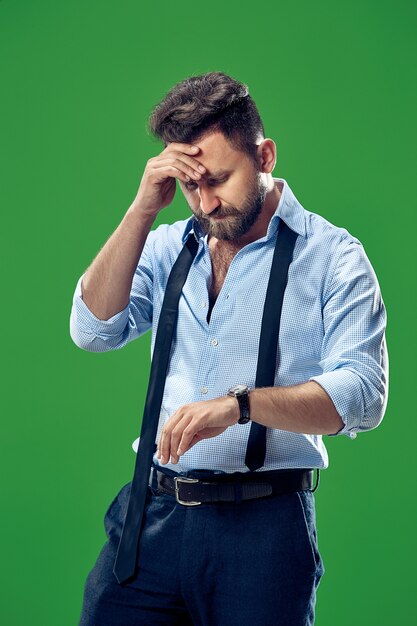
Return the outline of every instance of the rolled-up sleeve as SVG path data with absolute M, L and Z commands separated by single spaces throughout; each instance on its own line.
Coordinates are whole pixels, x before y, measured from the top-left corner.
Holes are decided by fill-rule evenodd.
M 383 418 L 386 409 L 388 389 L 388 356 L 385 337 L 386 321 L 386 312 L 376 275 L 361 244 L 351 240 L 342 250 L 336 263 L 333 275 L 324 298 L 323 313 L 324 335 L 320 365 L 323 373 L 310 378 L 319 384 L 328 393 L 344 423 L 344 427 L 333 435 L 344 434 L 352 438 L 356 438 L 356 433 L 372 429 L 379 425 Z
M 153 274 L 151 253 L 153 236 L 153 230 L 148 237 L 133 278 L 129 304 L 125 308 L 107 320 L 102 320 L 96 317 L 87 306 L 82 297 L 82 280 L 84 273 L 78 280 L 74 293 L 70 318 L 70 335 L 75 344 L 86 351 L 97 352 L 102 352 L 121 348 L 129 342 L 145 333 L 152 326 Z

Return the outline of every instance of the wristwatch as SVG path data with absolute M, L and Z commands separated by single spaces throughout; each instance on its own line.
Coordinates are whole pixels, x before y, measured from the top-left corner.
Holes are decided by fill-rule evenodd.
M 248 386 L 239 384 L 241 385 L 236 385 L 230 388 L 227 395 L 236 398 L 239 404 L 240 410 L 240 417 L 238 421 L 239 424 L 245 424 L 250 421 L 249 394 L 250 390 Z

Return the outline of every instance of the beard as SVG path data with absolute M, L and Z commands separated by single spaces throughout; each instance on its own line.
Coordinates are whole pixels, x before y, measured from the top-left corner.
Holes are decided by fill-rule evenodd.
M 220 206 L 207 215 L 199 208 L 193 210 L 194 215 L 204 233 L 217 239 L 227 241 L 237 241 L 250 230 L 258 218 L 262 210 L 267 192 L 267 186 L 262 179 L 261 173 L 255 172 L 249 187 L 246 199 L 240 207 L 227 206 Z M 216 217 L 225 219 L 220 220 L 213 219 Z

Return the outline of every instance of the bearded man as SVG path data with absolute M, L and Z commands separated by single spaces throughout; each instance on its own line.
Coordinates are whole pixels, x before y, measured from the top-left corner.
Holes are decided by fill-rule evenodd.
M 106 511 L 105 526 L 108 538 L 86 582 L 80 625 L 101 625 L 298 626 L 313 625 L 317 591 L 324 569 L 317 538 L 313 476 L 329 466 L 323 435 L 344 435 L 351 438 L 380 424 L 386 408 L 388 366 L 385 339 L 386 314 L 376 276 L 358 238 L 302 207 L 285 179 L 272 176 L 276 163 L 276 144 L 265 132 L 259 113 L 246 85 L 221 72 L 212 72 L 178 82 L 152 111 L 148 128 L 164 144 L 161 152 L 147 161 L 136 197 L 117 228 L 77 283 L 71 315 L 71 337 L 81 349 L 98 352 L 118 349 L 152 329 L 152 367 L 140 438 L 133 445 L 137 452 L 134 480 L 123 486 Z M 172 203 L 178 185 L 192 213 L 189 218 L 152 229 L 156 216 Z

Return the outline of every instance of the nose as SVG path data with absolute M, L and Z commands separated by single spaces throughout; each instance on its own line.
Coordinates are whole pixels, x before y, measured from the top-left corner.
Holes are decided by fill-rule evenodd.
M 220 204 L 219 200 L 214 193 L 200 187 L 199 192 L 201 209 L 205 214 L 209 214 L 217 208 Z

